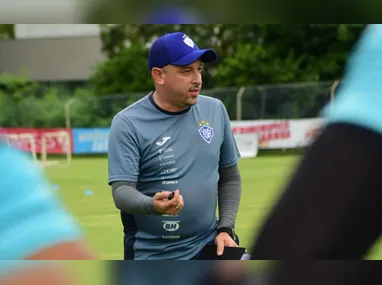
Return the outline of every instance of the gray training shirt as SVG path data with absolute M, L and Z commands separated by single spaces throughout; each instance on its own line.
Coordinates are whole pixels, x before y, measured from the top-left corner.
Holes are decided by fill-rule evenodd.
M 230 121 L 225 107 L 219 99 L 199 95 L 197 104 L 182 112 L 167 112 L 158 107 L 150 94 L 119 112 L 114 118 L 109 132 L 108 154 L 109 176 L 108 180 L 109 184 L 116 181 L 128 181 L 137 183 L 137 190 L 146 195 L 152 197 L 158 192 L 165 190 L 173 191 L 179 189 L 184 201 L 184 207 L 178 216 L 154 215 L 134 215 L 122 212 L 122 222 L 124 226 L 125 238 L 125 258 L 138 260 L 151 259 L 191 259 L 208 243 L 215 239 L 217 223 L 216 214 L 218 182 L 219 178 L 218 169 L 232 166 L 236 164 L 240 156 L 231 128 Z

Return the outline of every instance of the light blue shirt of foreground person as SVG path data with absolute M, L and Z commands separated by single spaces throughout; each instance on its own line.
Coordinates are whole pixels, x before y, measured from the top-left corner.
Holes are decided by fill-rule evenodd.
M 368 25 L 355 47 L 349 58 L 344 79 L 341 84 L 341 87 L 332 105 L 328 105 L 324 113 L 330 123 L 342 122 L 354 124 L 382 134 L 382 25 Z
M 77 224 L 59 201 L 45 177 L 42 171 L 32 160 L 28 155 L 7 145 L 6 143 L 0 141 L 0 260 L 22 260 L 44 249 L 59 243 L 77 240 L 82 237 L 82 232 Z M 3 261 L 0 272 L 7 270 L 7 265 Z M 13 263 L 8 263 L 11 268 L 24 263 Z

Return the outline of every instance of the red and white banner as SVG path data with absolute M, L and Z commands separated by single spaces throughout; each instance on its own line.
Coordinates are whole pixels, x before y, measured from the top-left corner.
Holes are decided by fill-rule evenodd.
M 304 147 L 310 144 L 311 142 L 316 136 L 318 132 L 324 124 L 325 120 L 321 118 L 313 118 L 311 119 L 278 120 L 266 120 L 244 121 L 231 121 L 233 132 L 237 140 L 244 136 L 246 134 L 256 133 L 258 136 L 258 143 L 259 149 L 278 149 L 297 148 Z
M 3 134 L 8 142 L 16 147 L 26 151 L 30 152 L 32 147 L 31 145 L 32 141 L 35 143 L 35 147 L 36 153 L 41 153 L 41 144 L 42 138 L 44 134 L 53 133 L 64 133 L 68 134 L 69 138 L 69 142 L 63 135 L 51 136 L 46 136 L 45 140 L 46 144 L 46 150 L 47 154 L 62 154 L 66 153 L 70 143 L 72 146 L 72 133 L 71 129 L 61 128 L 48 128 L 44 129 L 30 128 L 0 128 L 0 134 Z M 32 136 L 35 139 L 31 139 Z
M 233 121 L 231 121 L 232 128 L 239 150 L 243 157 L 256 157 L 259 149 L 278 149 L 299 148 L 308 146 L 314 139 L 325 123 L 325 120 L 321 118 L 314 118 L 310 119 L 276 120 Z M 36 148 L 36 153 L 41 153 L 41 139 L 45 133 L 51 133 L 66 132 L 68 135 L 72 153 L 73 151 L 73 135 L 71 129 L 59 128 L 35 129 L 37 128 L 0 128 L 0 133 L 8 134 L 8 141 L 20 148 L 27 151 L 31 151 L 31 140 L 30 136 L 33 136 Z M 66 153 L 68 145 L 68 140 L 63 136 L 58 136 L 54 137 L 46 137 L 47 154 L 62 154 Z M 104 133 L 105 128 L 101 128 Z

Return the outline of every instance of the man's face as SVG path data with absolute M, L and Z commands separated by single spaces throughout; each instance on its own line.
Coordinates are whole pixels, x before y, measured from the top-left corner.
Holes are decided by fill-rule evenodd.
M 180 107 L 186 107 L 194 105 L 197 103 L 197 98 L 200 92 L 202 85 L 202 63 L 199 59 L 191 64 L 186 66 L 178 66 L 170 65 L 166 66 L 165 71 L 163 75 L 163 85 L 165 89 L 169 95 L 169 100 L 171 100 L 174 105 L 178 105 Z

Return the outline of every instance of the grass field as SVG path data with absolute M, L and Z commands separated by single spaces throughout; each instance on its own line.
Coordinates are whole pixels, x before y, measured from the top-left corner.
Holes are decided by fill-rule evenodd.
M 123 247 L 122 240 L 123 236 L 119 213 L 112 202 L 111 190 L 107 183 L 107 160 L 105 156 L 95 158 L 74 158 L 70 168 L 49 168 L 45 170 L 52 183 L 59 186 L 58 192 L 67 206 L 78 219 L 85 230 L 89 241 L 102 260 L 115 260 L 122 259 Z M 266 155 L 251 159 L 241 159 L 240 166 L 243 182 L 243 195 L 237 219 L 236 230 L 241 240 L 241 244 L 247 248 L 251 246 L 253 234 L 257 231 L 263 219 L 279 194 L 281 187 L 290 174 L 299 157 L 295 155 Z M 382 259 L 382 248 L 379 243 L 371 252 L 368 258 L 373 259 Z M 88 190 L 92 191 L 93 195 L 85 195 Z

